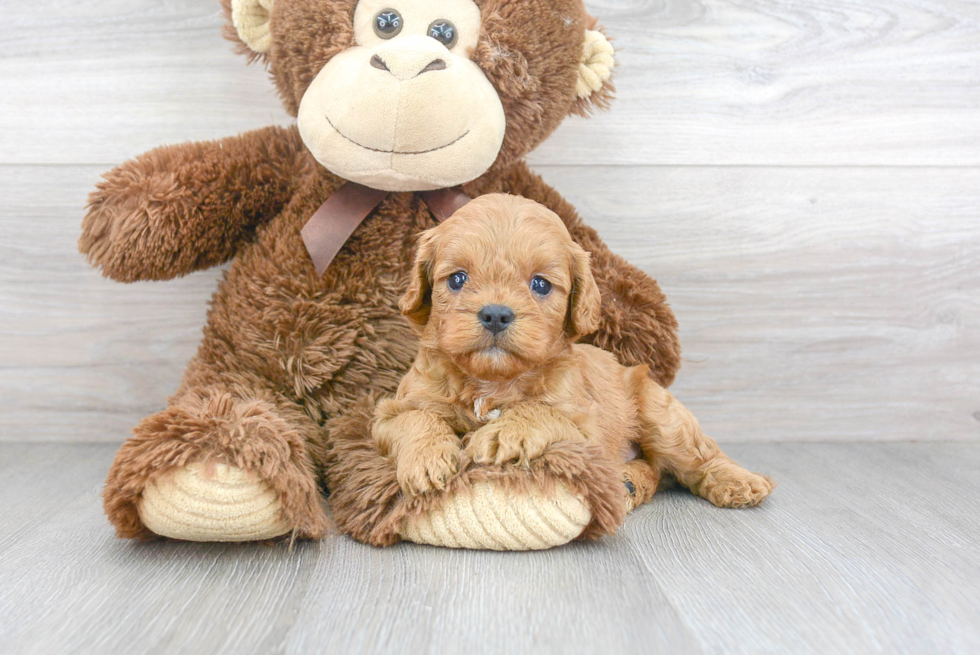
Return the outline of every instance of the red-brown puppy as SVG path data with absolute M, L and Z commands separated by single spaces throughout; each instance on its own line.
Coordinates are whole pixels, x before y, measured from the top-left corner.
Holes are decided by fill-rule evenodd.
M 655 472 L 672 474 L 686 487 L 718 506 L 741 507 L 759 504 L 772 490 L 770 480 L 736 465 L 701 431 L 695 418 L 672 395 L 649 378 L 646 366 L 622 367 L 609 352 L 573 342 L 595 329 L 601 301 L 590 271 L 588 254 L 572 240 L 558 216 L 543 206 L 521 197 L 495 194 L 474 199 L 439 226 L 422 234 L 410 286 L 401 301 L 401 309 L 421 334 L 421 347 L 413 366 L 399 386 L 396 398 L 380 402 L 371 430 L 382 452 L 396 458 L 398 480 L 406 493 L 415 494 L 443 488 L 458 469 L 463 448 L 474 462 L 485 464 L 528 463 L 560 440 L 589 440 L 617 457 L 636 442 Z

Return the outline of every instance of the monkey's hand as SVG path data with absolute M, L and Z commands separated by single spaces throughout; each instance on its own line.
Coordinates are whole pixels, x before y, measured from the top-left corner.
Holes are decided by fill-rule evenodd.
M 291 197 L 302 162 L 302 143 L 295 129 L 268 127 L 218 141 L 189 143 L 154 149 L 106 173 L 90 196 L 78 249 L 107 276 L 122 282 L 169 279 L 228 261 L 258 224 L 277 214 Z

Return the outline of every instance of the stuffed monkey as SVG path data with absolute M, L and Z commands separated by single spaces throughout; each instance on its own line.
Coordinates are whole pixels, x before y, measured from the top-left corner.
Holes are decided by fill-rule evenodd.
M 578 0 L 222 0 L 228 19 L 227 34 L 245 55 L 266 65 L 295 126 L 265 128 L 216 141 L 155 148 L 107 173 L 91 196 L 79 248 L 103 274 L 118 281 L 166 280 L 227 262 L 229 266 L 213 298 L 201 345 L 166 409 L 141 421 L 119 451 L 108 473 L 104 509 L 120 537 L 239 541 L 276 537 L 319 538 L 328 526 L 320 486 L 326 484 L 339 527 L 371 543 L 391 543 L 401 538 L 439 543 L 426 522 L 438 524 L 449 512 L 470 511 L 474 520 L 497 520 L 504 531 L 519 532 L 523 511 L 558 512 L 569 521 L 534 547 L 613 529 L 627 509 L 653 492 L 642 465 L 614 463 L 596 474 L 562 461 L 536 471 L 475 471 L 482 500 L 450 488 L 402 511 L 399 498 L 383 495 L 366 462 L 376 457 L 362 437 L 373 399 L 393 391 L 416 353 L 416 337 L 396 306 L 411 268 L 417 236 L 469 197 L 498 192 L 518 194 L 547 205 L 563 219 L 575 240 L 592 254 L 594 275 L 603 297 L 599 329 L 586 340 L 611 351 L 626 365 L 647 364 L 658 383 L 669 385 L 680 363 L 675 319 L 655 281 L 611 252 L 565 200 L 528 169 L 523 159 L 566 118 L 609 105 L 614 51 Z

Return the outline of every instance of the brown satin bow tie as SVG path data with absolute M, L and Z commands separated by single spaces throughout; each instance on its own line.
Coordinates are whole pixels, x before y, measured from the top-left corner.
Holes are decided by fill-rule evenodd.
M 344 244 L 355 230 L 388 194 L 388 192 L 374 189 L 352 182 L 346 182 L 323 203 L 301 229 L 301 236 L 313 262 L 318 275 L 322 275 Z M 421 197 L 438 221 L 442 222 L 472 199 L 459 187 L 454 187 L 422 192 Z

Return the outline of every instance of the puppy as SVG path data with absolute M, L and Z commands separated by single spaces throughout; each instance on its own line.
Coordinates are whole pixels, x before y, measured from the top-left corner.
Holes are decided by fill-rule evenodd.
M 411 280 L 399 307 L 420 334 L 420 350 L 412 368 L 401 381 L 396 397 L 378 403 L 371 430 L 381 452 L 396 459 L 398 482 L 408 495 L 443 489 L 459 468 L 461 459 L 488 465 L 527 465 L 560 441 L 583 441 L 597 445 L 610 457 L 619 459 L 636 443 L 655 477 L 643 500 L 651 495 L 661 474 L 670 474 L 683 485 L 719 507 L 757 506 L 773 489 L 768 479 L 734 464 L 700 429 L 696 419 L 670 393 L 649 378 L 647 366 L 624 367 L 608 352 L 574 341 L 598 328 L 601 295 L 590 271 L 588 254 L 573 241 L 559 217 L 541 205 L 521 197 L 496 194 L 475 198 L 442 224 L 421 235 Z

